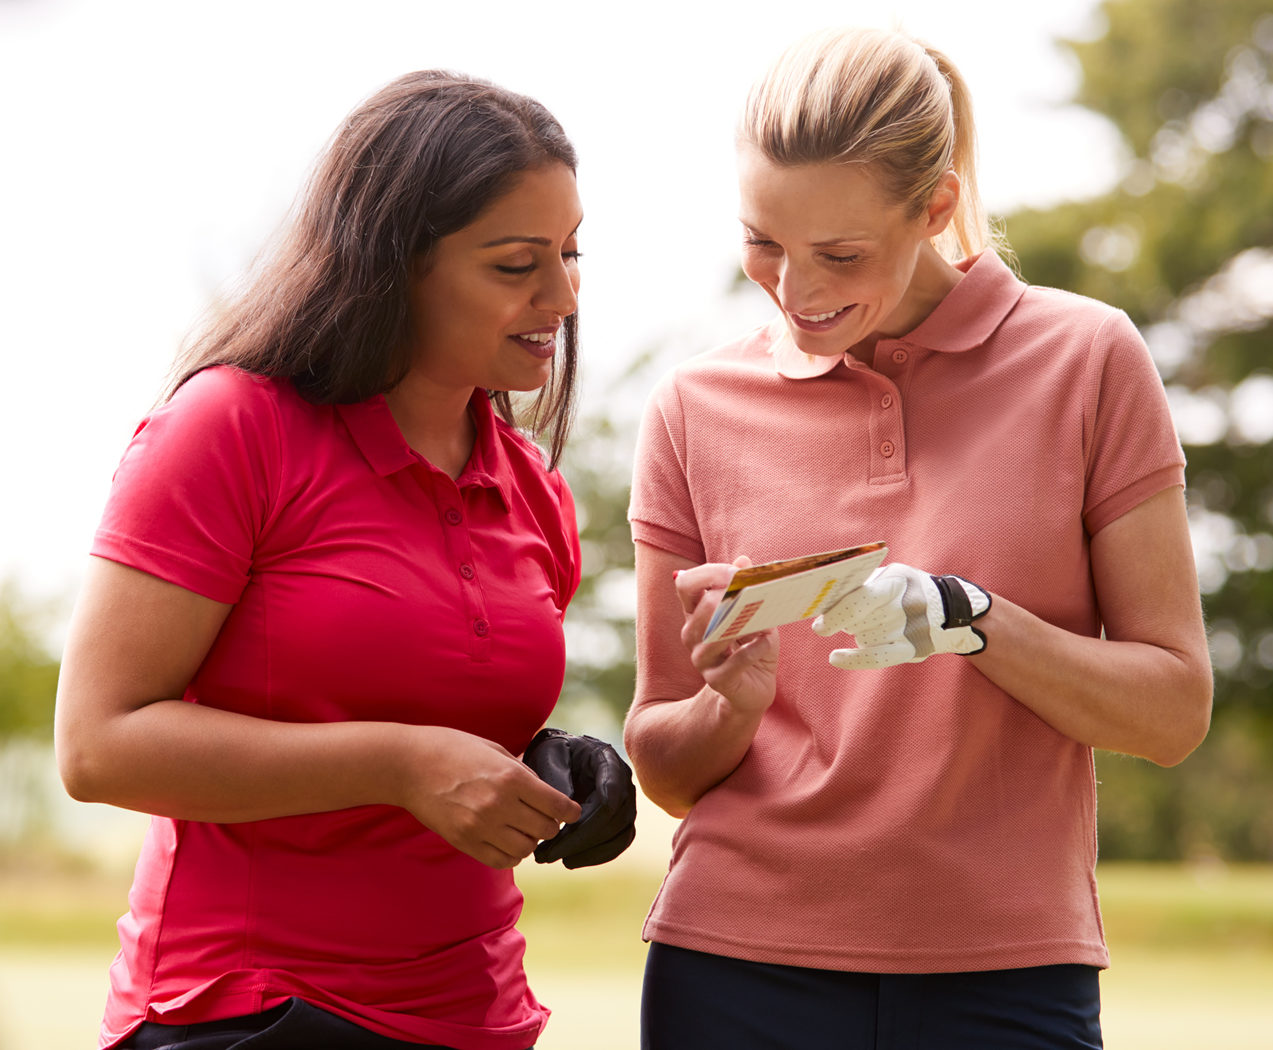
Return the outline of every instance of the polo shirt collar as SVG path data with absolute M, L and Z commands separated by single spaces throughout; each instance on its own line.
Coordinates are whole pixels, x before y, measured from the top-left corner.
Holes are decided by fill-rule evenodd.
M 499 424 L 488 393 L 482 389 L 476 389 L 468 407 L 476 425 L 476 441 L 468 463 L 455 483 L 460 486 L 471 485 L 492 488 L 499 494 L 506 511 L 511 509 L 512 470 L 508 460 L 504 442 L 499 432 Z
M 988 250 L 954 264 L 965 275 L 930 314 L 913 330 L 900 337 L 900 341 L 919 348 L 948 353 L 970 350 L 986 342 L 1019 301 L 1027 286 L 1017 278 L 994 250 Z M 781 317 L 770 325 L 771 349 L 777 372 L 786 378 L 803 379 L 825 375 L 842 363 L 850 367 L 860 364 L 850 355 L 824 357 L 805 354 L 799 350 L 791 339 Z
M 362 455 L 377 474 L 384 476 L 420 463 L 423 459 L 406 443 L 382 393 L 362 402 L 335 406 Z M 510 506 L 510 468 L 488 392 L 476 388 L 469 402 L 468 410 L 476 425 L 476 439 L 469 462 L 456 480 L 457 486 L 474 485 L 496 489 L 507 511 Z

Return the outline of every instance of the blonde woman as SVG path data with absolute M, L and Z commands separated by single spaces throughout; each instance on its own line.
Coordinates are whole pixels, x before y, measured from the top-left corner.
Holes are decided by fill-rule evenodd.
M 974 128 L 966 84 L 945 55 L 894 32 L 820 33 L 790 48 L 751 91 L 738 137 L 744 271 L 778 307 L 774 323 L 677 366 L 655 389 L 641 428 L 630 514 L 637 548 L 639 675 L 625 741 L 646 793 L 682 821 L 667 876 L 644 929 L 650 946 L 643 1005 L 643 1046 L 656 1050 L 761 1047 L 1052 1048 L 1100 1046 L 1098 970 L 1109 963 L 1097 901 L 1093 747 L 1121 751 L 1171 766 L 1193 751 L 1208 730 L 1212 683 L 1183 500 L 1183 459 L 1160 382 L 1137 331 L 1119 310 L 1063 292 L 1024 285 L 999 256 L 976 193 Z M 886 540 L 890 562 L 821 619 L 714 645 L 701 640 L 733 566 Z

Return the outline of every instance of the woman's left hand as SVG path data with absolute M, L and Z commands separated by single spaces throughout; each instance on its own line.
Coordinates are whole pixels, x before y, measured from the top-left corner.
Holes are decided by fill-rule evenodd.
M 847 670 L 890 667 L 903 663 L 918 663 L 934 655 L 951 653 L 967 655 L 984 651 L 987 638 L 973 623 L 988 612 L 992 599 L 982 588 L 957 576 L 936 576 L 898 562 L 877 569 L 866 581 L 813 621 L 811 630 L 826 637 L 841 631 L 854 636 L 856 647 L 836 649 L 829 656 L 830 665 Z

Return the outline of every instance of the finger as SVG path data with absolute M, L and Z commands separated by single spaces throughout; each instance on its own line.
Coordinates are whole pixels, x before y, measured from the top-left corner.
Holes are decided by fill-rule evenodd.
M 906 580 L 898 578 L 888 577 L 874 581 L 869 581 L 854 589 L 844 596 L 833 606 L 813 621 L 812 630 L 825 637 L 838 632 L 853 634 L 865 624 L 878 617 L 880 611 L 900 598 L 905 589 Z
M 478 858 L 493 867 L 510 867 L 515 866 L 532 853 L 538 844 L 538 840 L 519 829 L 507 825 L 493 831 L 482 844 L 483 849 L 491 855 L 491 859 Z
M 635 828 L 630 827 L 613 838 L 590 849 L 579 852 L 563 858 L 563 865 L 570 869 L 601 864 L 612 860 L 626 850 L 635 838 Z
M 547 818 L 533 810 L 528 810 L 526 814 L 521 815 L 510 829 L 529 840 L 521 855 L 525 855 L 545 841 L 552 841 L 560 837 L 564 830 L 578 825 L 576 822 L 562 824 Z
M 568 862 L 572 858 L 584 856 L 607 845 L 623 840 L 623 849 L 635 837 L 634 808 L 630 812 L 622 813 L 607 809 L 597 811 L 594 815 L 566 827 L 554 838 L 540 843 L 534 851 L 536 862 L 547 863 L 560 859 Z M 578 866 L 567 862 L 567 867 Z
M 525 857 L 511 855 L 487 843 L 483 843 L 472 850 L 463 850 L 470 856 L 489 867 L 500 870 L 515 868 Z
M 594 775 L 597 793 L 605 798 L 621 800 L 635 799 L 635 791 L 630 768 L 614 750 L 608 748 L 597 753 L 596 769 Z
M 719 563 L 706 563 L 677 573 L 674 582 L 675 588 L 683 610 L 687 615 L 693 613 L 700 605 L 707 594 L 714 590 L 724 591 L 736 572 L 736 566 Z
M 701 674 L 708 671 L 727 672 L 741 671 L 764 660 L 776 659 L 779 643 L 779 636 L 776 628 L 768 628 L 730 641 L 698 644 L 691 652 L 692 661 Z
M 636 792 L 625 765 L 620 772 L 621 761 L 616 756 L 613 765 L 618 776 L 608 774 L 598 775 L 596 788 L 583 803 L 583 814 L 577 822 L 567 825 L 552 839 L 542 843 L 535 850 L 536 860 L 543 863 L 584 852 L 622 835 L 634 826 L 636 811 Z
M 528 807 L 558 825 L 577 821 L 582 813 L 580 805 L 567 795 L 541 780 L 528 767 L 523 767 L 529 775 L 525 785 L 520 794 L 521 801 Z
M 899 665 L 910 661 L 916 652 L 908 642 L 902 641 L 875 646 L 869 646 L 851 649 L 838 649 L 831 652 L 828 658 L 830 665 L 843 670 L 859 670 L 880 669 Z

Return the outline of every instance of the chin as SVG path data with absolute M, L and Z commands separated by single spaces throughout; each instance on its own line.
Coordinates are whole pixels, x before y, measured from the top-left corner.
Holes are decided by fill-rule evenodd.
M 787 330 L 789 340 L 800 352 L 812 357 L 841 357 L 845 351 L 840 339 L 831 340 L 824 337 L 815 337 L 792 326 L 788 325 Z

